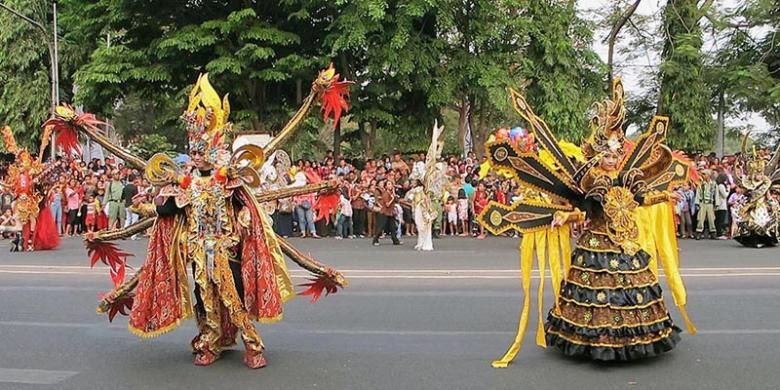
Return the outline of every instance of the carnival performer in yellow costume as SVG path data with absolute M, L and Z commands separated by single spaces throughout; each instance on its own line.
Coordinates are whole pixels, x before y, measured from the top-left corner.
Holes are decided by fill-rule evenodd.
M 540 149 L 538 153 L 521 151 L 505 140 L 486 144 L 491 163 L 496 167 L 510 169 L 521 184 L 547 197 L 521 200 L 508 207 L 492 202 L 479 216 L 479 221 L 496 235 L 513 229 L 523 233 L 521 248 L 521 271 L 525 297 L 516 339 L 504 356 L 493 362 L 493 367 L 506 367 L 519 352 L 529 318 L 531 271 L 535 254 L 543 277 L 549 264 L 555 301 L 544 326 L 542 322 L 544 277 L 540 281 L 538 296 L 539 323 L 535 340 L 539 346 L 553 345 L 567 355 L 607 361 L 624 361 L 654 356 L 672 349 L 679 340 L 680 329 L 675 326 L 665 305 L 658 281 L 658 262 L 662 264 L 673 295 L 691 334 L 696 332 L 685 311 L 686 295 L 679 271 L 670 187 L 689 179 L 689 163 L 675 156 L 664 143 L 670 120 L 665 117 L 655 116 L 647 130 L 633 145 L 625 139 L 623 129 L 625 113 L 622 84 L 619 78 L 614 82 L 612 98 L 596 105 L 591 137 L 581 145 L 583 161 L 572 158 L 558 142 L 542 119 L 536 116 L 520 93 L 512 91 L 513 104 L 517 112 L 527 121 Z M 570 247 L 570 224 L 584 224 L 583 232 L 573 252 Z
M 228 119 L 230 108 L 226 97 L 220 98 L 205 75 L 200 76 L 189 96 L 189 106 L 182 116 L 187 128 L 193 171 L 180 169 L 166 154 L 155 155 L 146 163 L 106 140 L 96 129 L 94 118 L 86 114 L 77 114 L 65 106 L 57 109 L 57 117 L 48 123 L 58 132 L 82 132 L 132 165 L 144 168 L 147 179 L 160 188 L 154 205 L 142 205 L 135 208 L 145 219 L 124 229 L 87 235 L 87 247 L 94 263 L 101 261 L 109 265 L 115 289 L 104 296 L 97 312 L 107 312 L 110 320 L 118 313 L 129 314 L 129 331 L 141 337 L 154 337 L 174 329 L 185 319 L 195 316 L 200 333 L 191 342 L 196 365 L 210 365 L 218 359 L 222 351 L 234 344 L 239 331 L 245 347 L 244 363 L 250 368 L 260 368 L 266 365 L 263 342 L 252 322 L 270 323 L 282 319 L 284 303 L 296 294 L 282 253 L 316 276 L 301 295 L 311 295 L 315 301 L 322 292 L 332 293 L 347 284 L 340 273 L 302 254 L 273 232 L 270 220 L 259 204 L 263 202 L 319 190 L 323 185 L 263 192 L 257 195 L 253 191 L 260 183 L 259 170 L 266 156 L 273 153 L 305 117 L 318 97 L 323 100 L 323 110 L 328 112 L 334 102 L 339 104 L 337 119 L 345 105 L 347 83 L 340 81 L 333 68 L 321 72 L 299 111 L 272 142 L 263 149 L 254 145 L 245 145 L 231 153 L 227 140 L 232 126 Z M 146 261 L 130 280 L 124 282 L 126 254 L 108 241 L 133 235 L 152 226 Z M 189 266 L 192 270 L 194 286 L 190 289 Z

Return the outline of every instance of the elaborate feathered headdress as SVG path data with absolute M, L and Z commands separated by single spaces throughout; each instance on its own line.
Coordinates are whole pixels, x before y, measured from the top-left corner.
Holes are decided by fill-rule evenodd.
M 595 112 L 590 122 L 592 133 L 588 140 L 583 142 L 582 148 L 586 158 L 589 159 L 600 153 L 611 153 L 621 155 L 624 153 L 625 134 L 623 128 L 625 117 L 624 92 L 621 77 L 616 77 L 613 82 L 611 99 L 607 99 L 602 102 L 598 102 L 594 104 L 593 108 Z
M 215 165 L 225 166 L 229 162 L 232 153 L 228 150 L 229 146 L 225 139 L 232 130 L 232 123 L 227 121 L 230 111 L 230 106 L 226 94 L 222 100 L 209 82 L 207 74 L 202 74 L 189 94 L 189 104 L 187 110 L 183 113 L 182 118 L 185 122 L 188 135 L 190 152 L 197 152 L 203 155 L 205 160 Z

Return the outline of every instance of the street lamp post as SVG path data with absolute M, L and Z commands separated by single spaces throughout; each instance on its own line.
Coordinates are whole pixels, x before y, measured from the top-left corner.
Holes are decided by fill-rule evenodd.
M 46 39 L 50 62 L 50 68 L 52 81 L 51 90 L 51 113 L 53 113 L 59 101 L 59 82 L 58 59 L 57 18 L 57 1 L 54 0 L 52 4 L 53 8 L 53 24 L 52 39 L 50 39 L 47 29 L 39 22 L 21 13 L 1 2 L 0 3 L 0 8 L 4 9 L 12 14 L 29 23 L 37 29 L 41 31 Z M 54 156 L 56 152 L 56 142 L 55 135 L 52 135 L 51 146 L 51 155 Z

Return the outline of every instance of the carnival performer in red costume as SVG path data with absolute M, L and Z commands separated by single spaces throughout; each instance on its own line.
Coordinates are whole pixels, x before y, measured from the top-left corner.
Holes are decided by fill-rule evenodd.
M 1 184 L 12 191 L 16 199 L 14 203 L 13 213 L 22 225 L 22 236 L 21 249 L 27 251 L 55 249 L 59 244 L 59 236 L 51 212 L 48 208 L 47 202 L 43 202 L 43 207 L 39 207 L 42 197 L 37 188 L 44 184 L 43 177 L 48 168 L 38 159 L 34 159 L 26 149 L 19 148 L 9 127 L 5 126 L 2 130 L 3 137 L 7 151 L 15 155 L 15 160 L 9 169 L 6 182 Z M 47 144 L 45 139 L 42 148 Z M 43 136 L 48 138 L 48 132 Z
M 189 97 L 189 106 L 182 116 L 187 128 L 190 154 L 194 167 L 192 171 L 181 170 L 165 153 L 156 155 L 147 163 L 112 144 L 99 133 L 96 120 L 89 114 L 77 114 L 66 107 L 58 108 L 57 117 L 49 123 L 59 132 L 82 132 L 130 164 L 144 169 L 147 179 L 160 189 L 153 204 L 137 205 L 134 210 L 145 218 L 124 229 L 87 235 L 87 247 L 93 262 L 101 261 L 109 265 L 115 289 L 104 297 L 97 311 L 108 313 L 110 321 L 118 313 L 129 314 L 129 332 L 145 338 L 154 337 L 172 330 L 189 317 L 195 317 L 199 332 L 190 344 L 195 354 L 194 364 L 203 366 L 213 364 L 224 350 L 235 344 L 239 331 L 245 347 L 244 364 L 253 369 L 265 367 L 264 345 L 252 321 L 271 323 L 282 319 L 284 302 L 296 295 L 282 253 L 316 276 L 299 295 L 311 295 L 314 301 L 324 292 L 332 294 L 347 283 L 338 272 L 304 255 L 274 233 L 269 219 L 260 207 L 261 202 L 322 190 L 331 184 L 305 186 L 300 188 L 254 193 L 260 183 L 258 172 L 266 156 L 270 156 L 293 131 L 311 108 L 317 97 L 323 98 L 326 113 L 330 102 L 344 102 L 347 83 L 340 81 L 332 68 L 320 73 L 305 104 L 273 141 L 263 149 L 253 145 L 245 145 L 230 153 L 227 139 L 233 126 L 228 120 L 230 110 L 226 96 L 222 99 L 210 84 L 207 75 L 200 76 Z M 130 280 L 124 282 L 127 254 L 108 241 L 133 235 L 152 227 L 146 261 Z M 191 271 L 194 283 L 188 279 Z

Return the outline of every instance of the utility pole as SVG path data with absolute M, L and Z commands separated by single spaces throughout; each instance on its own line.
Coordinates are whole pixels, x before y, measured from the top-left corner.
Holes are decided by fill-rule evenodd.
M 56 109 L 56 105 L 60 104 L 59 87 L 59 77 L 58 54 L 58 40 L 57 7 L 57 0 L 53 0 L 52 4 L 53 10 L 53 46 L 54 50 L 53 53 L 54 57 L 53 61 L 54 72 L 53 70 L 54 98 L 55 98 L 54 107 L 51 114 L 54 114 L 54 109 Z M 51 157 L 53 160 L 56 156 L 56 135 L 53 131 L 51 137 Z
M 45 27 L 39 22 L 0 2 L 0 7 L 30 24 L 41 32 L 46 40 L 50 62 L 50 69 L 52 82 L 51 87 L 51 102 L 50 111 L 53 114 L 59 101 L 59 81 L 57 43 L 57 1 L 53 0 L 53 24 L 52 39 L 49 38 L 49 33 Z M 51 149 L 52 158 L 55 154 L 56 148 L 56 143 L 55 136 L 52 134 Z

